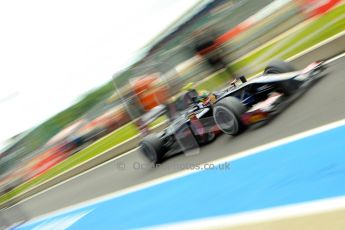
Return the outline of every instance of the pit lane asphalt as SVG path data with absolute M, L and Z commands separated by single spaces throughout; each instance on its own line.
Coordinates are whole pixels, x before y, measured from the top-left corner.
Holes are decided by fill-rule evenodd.
M 181 154 L 171 158 L 165 161 L 163 167 L 155 168 L 148 167 L 140 169 L 135 169 L 140 163 L 145 165 L 149 164 L 146 160 L 137 150 L 114 161 L 111 161 L 96 169 L 75 178 L 54 188 L 42 193 L 27 200 L 0 213 L 0 226 L 26 219 L 30 219 L 46 213 L 72 205 L 135 185 L 155 179 L 179 171 L 180 166 L 183 168 L 185 164 L 201 164 L 227 156 L 298 133 L 332 122 L 345 118 L 345 58 L 343 57 L 329 64 L 329 74 L 318 82 L 300 98 L 267 125 L 258 129 L 248 131 L 234 138 L 226 135 L 222 135 L 212 144 L 202 147 L 199 154 L 188 156 Z

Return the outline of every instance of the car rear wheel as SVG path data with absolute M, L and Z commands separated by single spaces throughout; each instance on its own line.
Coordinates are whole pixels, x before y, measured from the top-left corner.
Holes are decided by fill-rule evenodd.
M 161 162 L 164 156 L 164 152 L 161 140 L 160 139 L 160 138 L 154 135 L 147 135 L 143 140 L 140 145 L 140 148 L 143 154 L 152 162 L 156 164 Z
M 216 104 L 214 108 L 214 118 L 217 125 L 223 132 L 229 135 L 236 135 L 242 132 L 245 128 L 244 124 L 241 122 L 240 118 L 242 114 L 246 111 L 247 111 L 247 107 L 246 106 L 242 104 L 240 100 L 234 97 L 226 97 Z

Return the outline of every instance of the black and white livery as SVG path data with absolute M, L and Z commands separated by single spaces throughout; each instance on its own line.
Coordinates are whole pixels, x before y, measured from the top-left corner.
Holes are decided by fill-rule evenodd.
M 188 150 L 210 142 L 215 139 L 218 134 L 222 132 L 234 136 L 239 134 L 250 126 L 256 126 L 264 124 L 281 111 L 313 85 L 314 82 L 324 76 L 326 65 L 321 61 L 312 63 L 302 70 L 297 71 L 288 63 L 277 60 L 270 63 L 265 69 L 263 74 L 253 79 L 248 80 L 242 77 L 231 82 L 230 86 L 220 91 L 209 94 L 203 101 L 197 100 L 197 92 L 192 91 L 185 95 L 182 101 L 190 101 L 183 106 L 177 105 L 183 108 L 171 121 L 170 125 L 163 131 L 159 133 L 146 136 L 140 144 L 141 150 L 148 159 L 155 163 L 161 162 L 163 158 L 174 153 Z

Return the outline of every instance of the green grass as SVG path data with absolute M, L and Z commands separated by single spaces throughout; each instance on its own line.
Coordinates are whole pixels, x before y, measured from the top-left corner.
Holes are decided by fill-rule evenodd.
M 298 43 L 304 38 L 315 31 L 319 30 L 324 25 L 332 21 L 343 17 L 342 19 L 331 25 L 325 29 L 296 46 L 288 52 L 284 54 L 281 58 L 286 59 L 311 47 L 345 30 L 345 20 L 344 15 L 345 9 L 345 5 L 341 5 L 326 14 L 315 21 L 309 24 L 292 34 L 287 37 L 281 39 L 261 49 L 249 56 L 233 65 L 232 68 L 237 71 L 244 67 L 249 63 L 255 62 L 259 58 L 267 52 L 275 49 L 275 52 L 274 52 L 262 60 L 262 63 L 266 63 L 273 58 L 281 53 L 286 50 Z M 288 38 L 289 40 L 283 47 L 279 44 L 287 40 Z
M 139 134 L 139 131 L 135 125 L 131 122 L 116 130 L 100 140 L 94 143 L 70 157 L 64 161 L 49 170 L 43 174 L 29 181 L 22 184 L 13 190 L 9 193 L 0 197 L 0 203 L 32 187 L 50 179 L 61 173 L 78 165 L 84 162 L 125 141 Z M 161 116 L 156 120 L 149 125 L 149 129 L 161 123 L 167 119 L 165 116 Z
M 19 186 L 7 194 L 0 197 L 0 204 L 14 196 L 59 174 L 69 169 L 90 159 L 140 133 L 133 123 L 129 123 L 118 129 L 99 141 L 96 142 L 72 156 L 56 166 L 52 168 L 45 173 Z M 275 57 L 275 56 L 302 39 L 304 37 L 316 30 L 326 23 L 344 15 L 345 9 L 345 4 L 331 11 L 327 14 L 303 28 L 300 31 L 293 34 L 264 48 L 240 61 L 230 67 L 234 70 L 238 70 L 250 63 L 254 62 L 267 52 L 274 48 L 284 39 L 291 39 L 288 43 L 278 49 L 262 61 L 265 62 Z M 295 47 L 290 51 L 283 55 L 283 59 L 290 57 L 326 39 L 340 32 L 345 30 L 345 18 L 332 25 L 308 40 Z M 211 91 L 218 89 L 226 84 L 231 79 L 225 72 L 221 72 L 197 85 L 196 89 L 205 89 Z M 167 119 L 163 116 L 154 121 L 150 126 L 151 128 Z M 289 36 L 294 36 L 293 39 Z
M 224 72 L 219 72 L 221 73 L 218 73 L 212 77 L 202 82 L 196 86 L 196 89 L 199 90 L 203 90 L 214 91 L 218 89 L 228 83 L 231 78 L 231 76 L 230 76 Z
M 332 21 L 343 17 L 342 19 L 327 27 L 319 33 L 317 35 L 313 36 L 296 46 L 288 52 L 282 55 L 281 59 L 286 59 L 307 49 L 345 30 L 345 19 L 344 15 L 345 9 L 345 5 L 342 5 L 329 12 L 315 21 L 305 26 L 295 33 L 290 35 L 275 42 L 261 49 L 249 56 L 230 66 L 233 71 L 238 71 L 249 64 L 254 62 L 266 53 L 272 50 L 276 50 L 273 52 L 262 60 L 261 59 L 261 63 L 267 63 L 275 57 L 299 42 L 304 38 L 315 31 L 319 30 L 324 25 Z M 225 75 L 227 74 L 221 72 L 213 77 L 208 79 L 197 86 L 197 89 L 206 89 L 211 91 L 217 89 L 228 82 L 231 79 Z M 286 41 L 287 41 L 284 46 L 280 46 L 280 43 Z
M 8 194 L 6 198 L 14 196 L 26 190 L 31 187 L 41 183 L 85 161 L 101 153 L 134 136 L 138 134 L 139 132 L 133 123 L 129 123 L 113 132 L 101 140 L 94 143 L 70 157 L 64 161 L 49 170 L 43 174 L 27 182 L 22 184 L 13 190 Z M 4 201 L 5 196 L 0 196 L 0 203 Z

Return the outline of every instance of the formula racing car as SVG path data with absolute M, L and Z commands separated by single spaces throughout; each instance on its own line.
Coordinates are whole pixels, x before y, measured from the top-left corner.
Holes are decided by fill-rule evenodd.
M 159 133 L 146 136 L 140 144 L 141 150 L 148 159 L 154 163 L 158 163 L 162 161 L 164 157 L 178 152 L 182 152 L 195 147 L 211 142 L 221 131 L 229 135 L 237 135 L 250 126 L 258 126 L 264 124 L 285 108 L 295 99 L 307 90 L 318 79 L 323 76 L 326 65 L 322 62 L 314 62 L 302 70 L 297 71 L 288 63 L 279 60 L 275 60 L 266 67 L 262 75 L 247 81 L 246 77 L 241 77 L 232 81 L 228 87 L 220 91 L 207 94 L 201 101 L 196 91 L 192 90 L 185 94 L 175 103 L 174 108 L 178 112 L 172 117 L 170 125 L 163 131 Z

